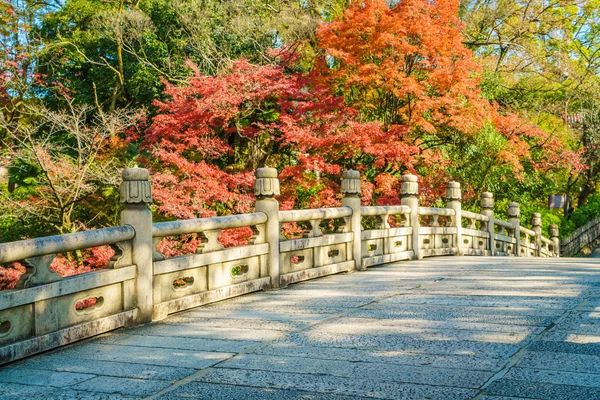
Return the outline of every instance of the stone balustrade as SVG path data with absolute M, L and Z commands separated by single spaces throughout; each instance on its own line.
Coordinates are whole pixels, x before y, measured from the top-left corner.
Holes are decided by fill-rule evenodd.
M 363 270 L 369 267 L 398 261 L 445 255 L 532 256 L 554 257 L 559 255 L 558 227 L 551 226 L 552 239 L 541 237 L 541 217 L 534 213 L 531 230 L 519 225 L 519 204 L 510 202 L 507 222 L 494 218 L 494 196 L 487 192 L 481 195 L 481 214 L 462 210 L 460 183 L 450 182 L 447 188 L 445 209 L 419 206 L 417 176 L 404 175 L 401 191 L 401 206 L 360 206 L 360 175 L 356 170 L 343 173 L 341 207 L 304 210 L 278 210 L 279 182 L 275 168 L 262 168 L 256 171 L 255 193 L 257 197 L 255 213 L 249 214 L 153 223 L 148 204 L 152 201 L 148 170 L 135 168 L 124 170 L 120 197 L 125 206 L 121 216 L 121 226 L 65 235 L 0 244 L 0 263 L 21 262 L 28 268 L 15 289 L 0 292 L 0 364 L 122 327 L 159 320 L 175 312 L 260 290 L 273 290 L 296 282 L 342 272 Z M 114 247 L 115 255 L 106 269 L 65 278 L 49 269 L 57 254 L 86 249 L 103 245 Z M 183 235 L 192 235 L 199 244 L 190 254 L 170 256 L 159 251 L 162 238 L 177 240 Z M 253 233 L 245 245 L 226 247 L 220 240 L 221 231 L 234 228 L 245 228 Z M 299 235 L 286 236 L 283 229 L 292 223 Z M 81 303 L 90 299 L 92 306 L 81 307 Z
M 592 251 L 596 245 L 600 244 L 600 218 L 597 218 L 590 221 L 573 232 L 568 236 L 560 240 L 560 252 L 563 256 L 570 257 L 576 256 L 578 254 L 585 248 L 590 248 Z M 558 226 L 550 226 L 551 235 L 555 231 L 555 235 L 558 236 Z

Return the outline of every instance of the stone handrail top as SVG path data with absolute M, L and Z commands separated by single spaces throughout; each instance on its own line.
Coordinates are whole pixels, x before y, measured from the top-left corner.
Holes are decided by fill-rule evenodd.
M 448 216 L 452 216 L 456 215 L 456 211 L 454 209 L 446 208 L 424 207 L 419 207 L 418 212 L 419 215 L 423 215 L 427 216 L 429 215 Z
M 540 236 L 542 242 L 546 243 L 547 244 L 552 245 L 554 244 L 552 240 L 549 239 L 542 236 Z
M 133 239 L 135 235 L 135 231 L 130 225 L 119 226 L 99 229 L 59 235 L 38 238 L 6 243 L 0 243 L 0 264 L 23 260 L 29 258 L 52 254 L 68 252 L 93 247 L 113 244 Z
M 516 227 L 516 225 L 512 223 L 494 218 L 493 221 L 495 225 L 501 226 L 505 228 L 511 229 L 515 229 Z
M 488 216 L 473 212 L 462 210 L 461 213 L 463 217 L 470 219 L 474 219 L 480 221 L 487 222 L 491 219 Z
M 530 236 L 532 236 L 537 237 L 537 233 L 534 231 L 525 227 L 521 226 L 520 229 L 521 233 L 524 233 Z
M 260 212 L 249 214 L 242 214 L 214 217 L 154 223 L 153 225 L 152 234 L 153 237 L 162 237 L 193 233 L 197 233 L 205 231 L 234 228 L 258 225 L 266 223 L 267 217 L 265 213 Z
M 325 208 L 302 210 L 285 210 L 279 212 L 279 223 L 300 222 L 314 220 L 331 219 L 347 217 L 352 215 L 352 209 L 348 207 L 337 207 L 335 208 Z
M 366 216 L 392 215 L 399 215 L 410 214 L 411 209 L 409 206 L 401 205 L 395 205 L 391 206 L 361 206 L 361 215 Z

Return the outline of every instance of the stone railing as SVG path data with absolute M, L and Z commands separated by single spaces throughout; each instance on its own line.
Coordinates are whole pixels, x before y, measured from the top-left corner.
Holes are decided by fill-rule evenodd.
M 19 261 L 27 267 L 15 289 L 0 292 L 0 364 L 122 327 L 160 320 L 173 313 L 232 297 L 260 290 L 271 290 L 305 280 L 397 261 L 445 255 L 532 256 L 558 256 L 558 227 L 551 226 L 552 240 L 541 237 L 541 216 L 534 213 L 531 230 L 520 226 L 518 203 L 510 203 L 508 211 L 509 221 L 494 219 L 494 199 L 491 193 L 481 194 L 481 214 L 462 210 L 460 184 L 453 182 L 448 183 L 445 208 L 419 207 L 417 177 L 404 175 L 401 191 L 401 206 L 360 206 L 360 175 L 355 170 L 343 173 L 341 207 L 304 210 L 278 210 L 279 183 L 276 169 L 262 168 L 256 171 L 255 193 L 257 197 L 255 213 L 220 217 L 153 223 L 148 204 L 152 201 L 148 170 L 140 169 L 124 170 L 120 197 L 125 206 L 121 216 L 121 226 L 58 236 L 0 244 L 0 265 Z M 65 278 L 51 270 L 50 265 L 57 254 L 83 250 L 102 245 L 111 246 L 116 252 L 106 269 Z M 198 244 L 191 254 L 169 256 L 160 252 L 162 238 L 178 239 L 182 235 L 192 236 Z M 227 248 L 219 241 L 222 230 L 244 228 L 253 233 L 246 244 Z
M 600 218 L 595 219 L 590 221 L 576 230 L 566 237 L 561 240 L 561 254 L 568 257 L 573 257 L 580 253 L 584 249 L 589 247 L 591 251 L 595 246 L 599 244 L 600 238 Z

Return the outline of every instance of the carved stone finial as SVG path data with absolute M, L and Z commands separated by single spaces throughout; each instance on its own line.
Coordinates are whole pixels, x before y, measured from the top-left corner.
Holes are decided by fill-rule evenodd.
M 360 173 L 354 170 L 347 170 L 343 172 L 342 178 L 342 194 L 346 196 L 360 196 L 361 192 Z
M 124 203 L 151 203 L 152 201 L 151 185 L 149 181 L 150 174 L 148 170 L 143 168 L 128 168 L 122 171 L 122 175 L 123 181 L 120 186 L 121 202 Z
M 542 218 L 540 213 L 533 213 L 531 223 L 533 227 L 538 227 L 542 225 Z
M 520 208 L 519 203 L 515 202 L 511 202 L 508 206 L 507 214 L 509 218 L 518 218 L 520 215 Z
M 558 225 L 554 224 L 550 224 L 552 225 L 549 225 L 549 233 L 551 238 L 558 238 L 559 236 L 559 229 Z
M 271 197 L 275 196 L 280 194 L 280 187 L 279 183 L 277 170 L 275 168 L 267 167 L 258 168 L 255 173 L 256 178 L 255 182 L 254 191 L 255 195 L 260 198 Z
M 460 183 L 452 181 L 447 183 L 446 199 L 449 201 L 460 201 L 462 198 L 461 191 L 461 187 Z
M 480 205 L 481 209 L 493 209 L 494 207 L 494 198 L 493 193 L 489 192 L 482 192 L 480 198 Z
M 418 196 L 418 180 L 416 176 L 411 174 L 407 174 L 403 176 L 403 180 L 401 188 L 401 193 L 402 197 Z

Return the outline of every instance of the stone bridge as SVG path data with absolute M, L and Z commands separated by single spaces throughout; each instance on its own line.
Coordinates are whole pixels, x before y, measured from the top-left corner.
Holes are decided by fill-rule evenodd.
M 533 215 L 532 230 L 520 225 L 518 204 L 510 203 L 507 222 L 494 217 L 493 194 L 482 193 L 480 214 L 462 210 L 459 183 L 448 183 L 446 208 L 419 207 L 417 177 L 405 175 L 402 187 L 402 206 L 360 207 L 360 176 L 354 171 L 344 172 L 342 206 L 335 208 L 281 211 L 274 197 L 280 190 L 275 169 L 258 169 L 255 190 L 258 198 L 254 214 L 154 223 L 146 204 L 152 200 L 148 172 L 139 168 L 124 171 L 121 192 L 125 205 L 120 226 L 53 237 L 0 244 L 0 265 L 20 260 L 27 268 L 16 289 L 0 292 L 0 364 L 0 399 L 112 399 L 135 398 L 186 399 L 345 399 L 368 398 L 395 399 L 600 399 L 600 294 L 595 259 L 558 258 L 561 245 L 556 227 L 550 227 L 551 239 L 543 238 L 539 213 Z M 49 268 L 57 254 L 104 245 L 111 245 L 116 252 L 107 269 L 64 279 Z M 196 233 L 202 241 L 195 253 L 168 257 L 158 251 L 160 239 Z M 226 248 L 218 241 L 221 230 L 244 227 L 254 233 L 246 245 Z M 290 226 L 302 228 L 301 236 L 284 234 Z

